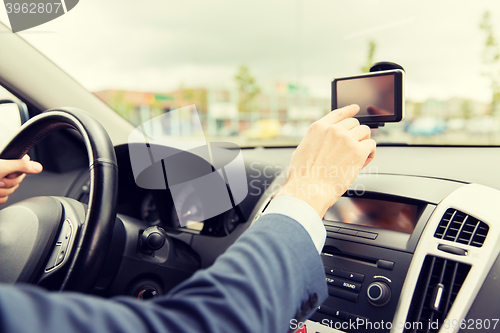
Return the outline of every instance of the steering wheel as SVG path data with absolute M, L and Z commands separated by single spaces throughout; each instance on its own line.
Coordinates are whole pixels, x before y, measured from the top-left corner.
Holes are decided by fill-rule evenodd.
M 88 154 L 90 178 L 90 193 L 88 207 L 72 199 L 61 197 L 39 197 L 27 199 L 0 210 L 0 282 L 9 283 L 38 283 L 53 276 L 60 290 L 70 290 L 89 292 L 95 286 L 111 240 L 116 214 L 118 170 L 114 148 L 108 135 L 100 123 L 93 117 L 81 110 L 73 108 L 59 108 L 47 111 L 32 118 L 22 126 L 17 134 L 0 153 L 0 159 L 18 159 L 25 155 L 34 145 L 51 132 L 64 128 L 74 129 L 81 134 Z

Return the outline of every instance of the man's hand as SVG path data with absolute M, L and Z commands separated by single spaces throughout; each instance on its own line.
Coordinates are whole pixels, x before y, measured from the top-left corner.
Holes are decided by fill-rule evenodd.
M 0 205 L 6 202 L 10 194 L 11 194 L 17 189 L 27 173 L 31 174 L 35 174 L 41 172 L 43 168 L 41 164 L 37 162 L 30 161 L 30 157 L 26 154 L 22 159 L 16 160 L 0 160 Z
M 370 128 L 365 125 L 360 125 L 359 121 L 352 117 L 359 112 L 359 106 L 351 105 L 331 112 L 321 119 L 313 123 L 292 156 L 287 182 L 283 188 L 275 196 L 291 196 L 299 198 L 311 205 L 322 218 L 326 212 L 350 186 L 362 168 L 372 161 L 374 157 L 376 146 L 375 140 L 370 139 Z

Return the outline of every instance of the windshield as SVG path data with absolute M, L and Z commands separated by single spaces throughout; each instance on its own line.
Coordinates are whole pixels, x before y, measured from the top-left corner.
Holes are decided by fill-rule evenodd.
M 296 145 L 312 122 L 331 110 L 331 83 L 333 79 L 367 72 L 375 61 L 393 61 L 405 68 L 405 120 L 381 128 L 373 135 L 378 143 L 449 145 L 500 145 L 500 5 L 499 1 L 405 1 L 261 0 L 247 1 L 227 0 L 145 1 L 85 0 L 65 16 L 19 34 L 133 124 L 137 126 L 152 118 L 187 105 L 195 104 L 207 139 L 229 141 L 244 146 L 273 146 Z M 7 15 L 1 10 L 0 20 L 8 25 Z

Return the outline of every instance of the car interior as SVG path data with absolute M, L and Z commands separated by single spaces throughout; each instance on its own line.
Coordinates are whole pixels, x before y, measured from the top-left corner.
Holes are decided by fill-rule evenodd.
M 229 210 L 201 221 L 195 213 L 205 210 L 197 192 L 188 184 L 178 190 L 178 200 L 175 204 L 170 190 L 139 187 L 131 160 L 129 134 L 136 128 L 22 38 L 0 22 L 0 86 L 11 95 L 12 101 L 23 102 L 30 118 L 0 152 L 0 158 L 20 158 L 26 153 L 45 167 L 41 174 L 27 176 L 19 188 L 0 209 L 1 283 L 31 283 L 53 291 L 70 290 L 106 297 L 127 295 L 143 301 L 163 295 L 197 271 L 208 267 L 260 217 L 280 186 L 286 181 L 286 171 L 295 146 L 241 146 L 240 150 L 244 163 L 248 195 Z M 498 206 L 500 199 L 500 147 L 496 145 L 378 144 L 375 160 L 361 172 L 349 189 L 322 219 L 328 234 L 322 254 L 329 296 L 306 323 L 308 332 L 463 332 L 498 331 L 500 287 L 500 216 Z M 188 218 L 188 224 L 179 221 L 179 213 Z M 354 328 L 343 323 L 360 323 Z

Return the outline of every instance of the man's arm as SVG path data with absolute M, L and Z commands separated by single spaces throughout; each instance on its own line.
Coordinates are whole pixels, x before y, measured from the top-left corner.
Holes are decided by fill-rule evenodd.
M 327 291 L 322 263 L 314 244 L 304 228 L 294 220 L 282 215 L 270 214 L 260 218 L 208 269 L 198 271 L 194 276 L 178 286 L 166 296 L 152 301 L 138 301 L 129 297 L 118 297 L 113 301 L 72 293 L 49 293 L 35 287 L 27 286 L 16 288 L 9 286 L 0 286 L 0 332 L 114 332 L 171 332 L 175 333 L 190 332 L 287 333 L 292 318 L 297 318 L 297 323 L 306 319 L 327 296 Z

